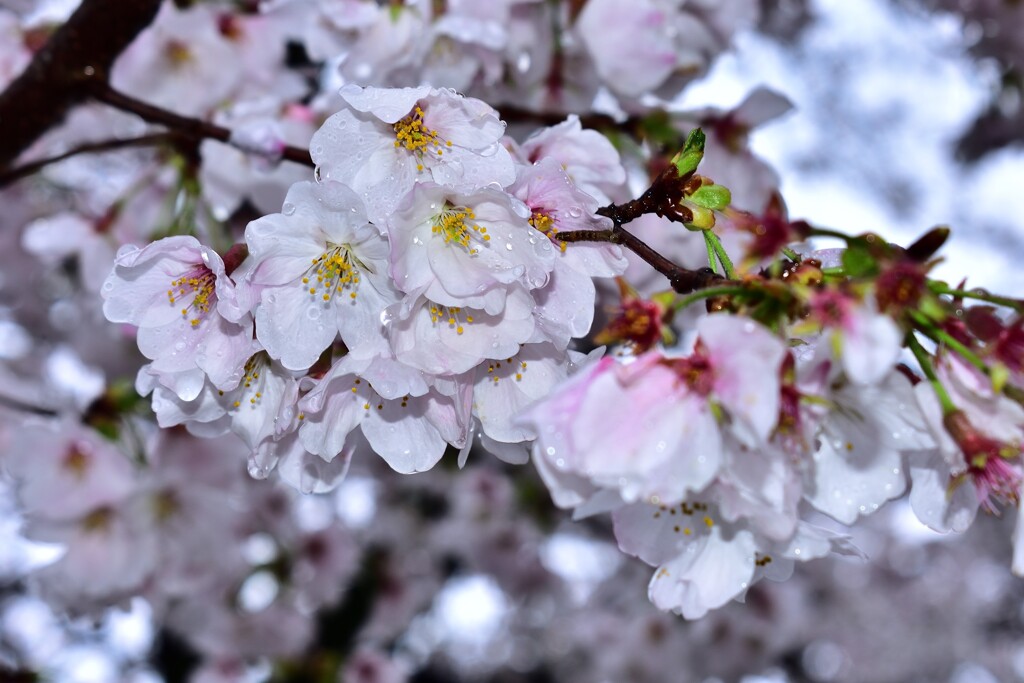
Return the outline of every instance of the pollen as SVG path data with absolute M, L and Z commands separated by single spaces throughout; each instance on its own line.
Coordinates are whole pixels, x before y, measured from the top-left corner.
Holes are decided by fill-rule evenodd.
M 358 285 L 360 281 L 362 265 L 352 253 L 349 245 L 338 245 L 328 244 L 324 253 L 312 260 L 310 269 L 301 280 L 303 287 L 308 286 L 308 291 L 311 296 L 315 296 L 319 293 L 322 301 L 327 302 L 336 294 L 348 289 L 350 299 L 356 300 Z M 315 284 L 310 283 L 315 277 Z
M 451 147 L 451 142 L 441 138 L 436 131 L 429 128 L 424 121 L 424 111 L 418 103 L 409 114 L 393 125 L 396 138 L 394 144 L 395 148 L 403 148 L 407 150 L 421 161 L 424 155 L 434 155 L 440 158 L 443 154 L 442 147 Z M 424 167 L 422 163 L 417 163 L 417 171 L 423 171 Z
M 205 265 L 197 264 L 192 270 L 171 281 L 167 294 L 170 305 L 184 304 L 180 310 L 181 316 L 189 322 L 192 328 L 197 328 L 216 302 L 215 283 L 216 279 L 214 274 Z M 185 302 L 189 296 L 191 301 Z
M 463 315 L 461 307 L 449 307 L 436 304 L 431 304 L 429 310 L 432 323 L 436 324 L 440 323 L 445 324 L 451 329 L 455 330 L 456 334 L 462 335 L 465 330 L 463 323 L 467 324 L 471 324 L 473 320 L 472 316 Z
M 475 222 L 475 215 L 473 211 L 464 207 L 449 207 L 441 212 L 435 219 L 432 229 L 432 234 L 441 236 L 446 244 L 454 243 L 462 247 L 471 255 L 478 253 L 478 249 L 473 246 L 473 240 L 478 239 L 484 242 L 490 241 L 490 236 L 485 228 Z

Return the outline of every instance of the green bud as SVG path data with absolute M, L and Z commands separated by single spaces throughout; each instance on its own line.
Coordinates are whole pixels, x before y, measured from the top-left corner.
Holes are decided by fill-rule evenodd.
M 698 205 L 711 210 L 722 210 L 729 206 L 731 202 L 731 193 L 728 188 L 721 185 L 703 185 L 687 198 Z
M 696 128 L 689 134 L 682 150 L 672 158 L 671 163 L 676 169 L 680 177 L 683 177 L 694 172 L 698 166 L 703 157 L 706 137 L 700 128 Z
M 684 222 L 684 226 L 691 231 L 700 231 L 709 230 L 714 227 L 716 222 L 714 212 L 709 209 L 684 199 L 680 204 L 691 212 L 693 217 L 690 221 Z

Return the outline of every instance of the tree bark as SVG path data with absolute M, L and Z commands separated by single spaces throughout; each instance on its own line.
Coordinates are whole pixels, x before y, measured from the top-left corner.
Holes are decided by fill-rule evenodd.
M 19 155 L 48 130 L 63 121 L 70 109 L 90 96 L 90 83 L 96 80 L 106 81 L 115 59 L 156 16 L 162 0 L 84 0 L 80 6 L 62 27 L 58 29 L 25 70 L 0 96 L 0 170 L 9 167 Z

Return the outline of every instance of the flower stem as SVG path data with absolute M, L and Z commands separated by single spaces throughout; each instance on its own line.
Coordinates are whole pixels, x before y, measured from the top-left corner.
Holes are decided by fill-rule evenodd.
M 697 301 L 717 296 L 730 295 L 740 295 L 746 293 L 746 289 L 739 286 L 721 286 L 702 289 L 674 302 L 673 306 L 677 311 L 685 308 L 691 304 Z
M 733 264 L 721 242 L 720 238 L 709 230 L 704 231 L 705 239 L 713 250 L 719 262 L 722 266 L 726 277 L 731 280 L 736 280 L 736 275 Z
M 935 373 L 930 357 L 913 333 L 907 333 L 906 338 L 906 344 L 913 354 L 929 382 L 940 403 L 944 416 L 955 413 L 957 409 L 948 393 Z
M 1024 309 L 1024 301 L 995 295 L 979 290 L 966 290 L 950 287 L 943 282 L 935 281 L 929 281 L 928 286 L 931 291 L 940 295 L 944 294 L 959 298 L 975 299 L 1008 307 L 1018 310 Z
M 947 346 L 984 374 L 989 375 L 989 366 L 973 351 L 954 337 L 933 324 L 929 318 L 919 311 L 912 310 L 908 313 L 916 324 L 918 330 L 922 332 L 937 343 Z
M 709 231 L 703 231 L 703 234 L 706 246 L 709 267 L 712 271 L 716 271 L 716 261 L 717 261 L 715 249 L 709 237 Z

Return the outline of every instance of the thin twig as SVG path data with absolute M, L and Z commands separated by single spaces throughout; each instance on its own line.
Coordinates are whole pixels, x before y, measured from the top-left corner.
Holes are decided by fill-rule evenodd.
M 0 172 L 0 188 L 5 186 L 19 179 L 37 172 L 47 166 L 81 154 L 92 153 L 100 153 L 121 150 L 126 148 L 156 146 L 174 141 L 175 135 L 171 133 L 155 133 L 132 138 L 123 138 L 84 143 L 60 154 L 26 163 L 20 166 Z
M 136 114 L 147 122 L 162 125 L 181 135 L 195 140 L 212 139 L 231 145 L 232 131 L 227 128 L 195 118 L 183 116 L 137 99 L 116 90 L 105 82 L 95 81 L 91 90 L 92 96 L 97 100 L 120 110 Z M 284 159 L 309 166 L 314 166 L 308 149 L 285 145 L 280 155 Z

